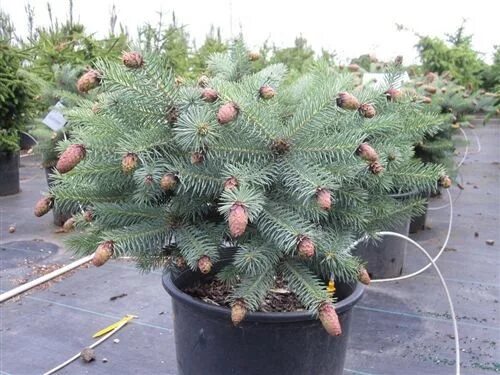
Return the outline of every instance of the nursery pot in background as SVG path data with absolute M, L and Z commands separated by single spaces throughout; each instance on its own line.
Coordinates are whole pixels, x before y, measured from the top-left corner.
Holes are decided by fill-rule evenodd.
M 63 225 L 68 219 L 72 217 L 73 213 L 74 212 L 67 212 L 59 210 L 54 208 L 52 211 L 53 211 L 53 223 L 57 226 L 63 226 Z M 55 172 L 55 167 L 46 167 L 45 169 L 45 173 L 47 181 L 48 186 L 49 188 L 53 185 L 54 181 L 54 180 L 51 175 Z
M 34 137 L 29 134 L 25 132 L 20 132 L 20 146 L 21 150 L 28 150 L 35 146 L 36 145 L 36 141 Z
M 337 293 L 338 301 L 335 305 L 342 328 L 342 335 L 337 337 L 328 335 L 319 321 L 308 312 L 271 313 L 267 312 L 258 312 L 248 313 L 243 321 L 236 327 L 232 325 L 230 309 L 206 303 L 183 292 L 183 288 L 191 286 L 203 277 L 200 273 L 188 270 L 176 275 L 166 272 L 163 276 L 163 285 L 172 298 L 174 328 L 178 371 L 178 375 L 276 375 L 280 374 L 295 375 L 342 375 L 352 317 L 352 309 L 362 296 L 364 289 L 359 283 L 337 285 Z
M 420 215 L 412 217 L 410 224 L 409 231 L 409 233 L 413 234 L 425 229 L 426 218 L 428 210 L 429 194 L 423 193 L 422 192 L 421 197 L 426 199 L 426 201 L 424 206 L 425 212 Z
M 20 162 L 20 156 L 19 152 L 12 152 L 0 151 L 0 196 L 12 195 L 18 193 L 20 190 L 19 172 Z
M 407 241 L 401 238 L 390 236 L 385 236 L 380 241 L 368 240 L 360 243 L 354 248 L 353 253 L 367 263 L 366 268 L 371 278 L 375 279 L 379 279 L 397 277 L 402 274 L 406 255 Z M 399 233 L 408 237 L 409 231 L 411 219 L 408 219 L 399 224 L 385 230 Z M 414 192 L 409 193 L 391 194 L 391 197 L 398 200 L 403 200 L 417 196 L 420 193 Z

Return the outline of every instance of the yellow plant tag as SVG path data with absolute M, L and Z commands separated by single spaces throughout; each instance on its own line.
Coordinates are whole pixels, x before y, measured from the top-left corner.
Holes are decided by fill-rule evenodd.
M 93 339 L 101 336 L 127 323 L 134 318 L 138 317 L 136 316 L 128 314 L 126 316 L 117 322 L 112 324 L 105 328 L 99 331 L 93 335 Z
M 333 296 L 336 290 L 333 273 L 332 273 L 326 289 L 327 292 L 330 297 L 334 297 Z

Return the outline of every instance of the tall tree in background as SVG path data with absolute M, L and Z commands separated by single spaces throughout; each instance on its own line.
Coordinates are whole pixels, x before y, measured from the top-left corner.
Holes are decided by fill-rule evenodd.
M 312 48 L 304 37 L 300 36 L 295 39 L 294 47 L 285 48 L 281 49 L 273 46 L 272 52 L 272 56 L 270 59 L 270 64 L 283 63 L 289 68 L 289 75 L 288 80 L 292 80 L 309 69 L 315 60 L 314 58 L 315 54 Z
M 480 86 L 481 82 L 479 75 L 485 64 L 479 57 L 477 52 L 472 49 L 472 35 L 465 35 L 465 22 L 463 22 L 454 34 L 449 34 L 447 42 L 437 37 L 422 36 L 418 35 L 420 39 L 416 46 L 419 52 L 424 70 L 439 73 L 449 72 L 457 82 L 471 89 L 476 89 Z
M 206 37 L 204 42 L 199 49 L 197 49 L 193 56 L 191 60 L 191 67 L 194 75 L 202 73 L 206 68 L 206 66 L 209 56 L 214 53 L 225 52 L 227 49 L 227 45 L 222 41 L 221 32 L 220 28 L 215 29 L 215 27 L 211 26 L 210 30 Z

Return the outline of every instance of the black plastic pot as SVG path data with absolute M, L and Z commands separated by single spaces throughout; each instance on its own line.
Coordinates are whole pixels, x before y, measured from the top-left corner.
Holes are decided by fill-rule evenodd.
M 57 226 L 63 226 L 63 225 L 68 219 L 72 217 L 73 213 L 74 212 L 68 212 L 59 210 L 55 208 L 52 210 L 53 214 L 53 223 Z M 49 188 L 53 185 L 54 181 L 53 177 L 51 176 L 55 171 L 55 167 L 46 167 L 45 169 L 45 173 L 47 181 L 47 183 Z
M 424 230 L 425 228 L 426 219 L 428 206 L 428 200 L 427 200 L 424 207 L 426 211 L 422 214 L 418 216 L 412 217 L 409 228 L 409 233 L 413 234 L 416 233 L 421 230 Z
M 391 236 L 385 236 L 379 241 L 367 240 L 359 244 L 353 250 L 353 254 L 359 257 L 367 264 L 366 268 L 371 278 L 375 279 L 390 278 L 399 276 L 402 274 L 406 256 L 407 241 L 403 239 Z M 401 223 L 385 230 L 399 233 L 408 237 L 411 218 Z M 398 200 L 403 200 L 418 196 L 419 192 L 408 192 L 410 193 L 391 194 L 391 197 Z
M 15 194 L 20 191 L 19 171 L 20 163 L 20 157 L 19 152 L 8 152 L 0 151 L 0 196 L 3 196 Z
M 353 254 L 359 257 L 367 263 L 366 267 L 369 274 L 372 279 L 390 278 L 400 276 L 402 273 L 406 255 L 407 241 L 403 239 L 391 236 L 387 236 L 378 241 L 368 240 L 357 245 L 353 252 Z M 396 232 L 408 236 L 409 232 L 410 218 L 405 223 L 388 229 L 388 231 Z
M 352 315 L 352 309 L 362 296 L 364 289 L 360 283 L 351 285 L 347 284 L 336 286 L 340 302 L 335 304 L 343 332 L 340 337 L 333 337 L 327 334 L 319 321 L 307 312 L 281 313 L 248 313 L 243 322 L 235 328 L 232 323 L 229 309 L 205 303 L 182 292 L 182 288 L 193 285 L 202 275 L 186 270 L 177 276 L 168 273 L 163 276 L 163 285 L 172 298 L 178 374 L 183 375 L 310 375 L 342 375 L 343 370 Z
M 28 150 L 32 148 L 32 147 L 36 145 L 36 140 L 29 134 L 24 132 L 20 132 L 20 146 L 21 150 Z

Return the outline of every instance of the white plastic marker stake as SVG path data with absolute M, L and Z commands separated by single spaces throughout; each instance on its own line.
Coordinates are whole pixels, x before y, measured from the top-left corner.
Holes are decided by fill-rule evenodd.
M 419 244 L 410 238 L 399 233 L 386 231 L 384 232 L 379 232 L 376 234 L 383 236 L 392 236 L 404 239 L 416 246 L 420 250 L 424 253 L 425 256 L 429 259 L 430 263 L 435 269 L 439 277 L 444 289 L 449 303 L 451 316 L 454 330 L 455 351 L 456 371 L 456 375 L 460 375 L 460 348 L 459 343 L 458 328 L 454 308 L 451 297 L 444 279 L 439 269 L 434 260 L 428 252 Z M 389 281 L 392 279 L 387 279 L 383 280 L 372 280 L 372 283 L 385 281 Z
M 15 288 L 8 291 L 0 295 L 0 303 L 1 303 L 13 297 L 30 289 L 48 281 L 69 271 L 82 265 L 88 262 L 93 258 L 94 254 L 91 254 L 72 263 L 60 268 L 41 277 Z
M 138 317 L 133 315 L 127 315 L 118 322 L 114 324 L 115 328 L 108 333 L 99 340 L 94 343 L 87 348 L 92 349 L 99 345 L 123 327 L 132 319 Z M 81 352 L 80 352 L 63 363 L 43 374 L 44 375 L 49 375 L 53 374 L 59 370 L 63 368 L 77 359 L 81 356 Z M 103 331 L 110 327 L 106 327 Z M 97 332 L 99 333 L 102 331 Z

